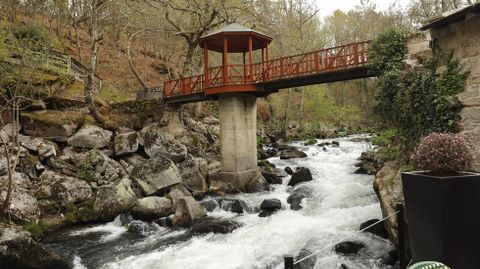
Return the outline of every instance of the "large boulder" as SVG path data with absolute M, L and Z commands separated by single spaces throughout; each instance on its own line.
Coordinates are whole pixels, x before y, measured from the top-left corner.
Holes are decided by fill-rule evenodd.
M 196 221 L 192 226 L 189 231 L 193 234 L 201 234 L 214 233 L 227 234 L 242 226 L 234 220 L 224 219 L 219 219 L 207 218 L 202 220 Z
M 191 196 L 190 192 L 187 190 L 180 184 L 176 185 L 174 185 L 171 189 L 170 187 L 170 191 L 167 196 L 172 202 L 172 211 L 175 211 L 180 198 Z
M 97 149 L 93 149 L 88 152 L 85 158 L 85 162 L 80 171 L 87 181 L 96 182 L 98 186 L 102 186 L 111 182 L 115 182 L 124 177 L 127 176 L 127 173 L 123 166 L 114 160 L 110 158 L 104 153 Z
M 283 150 L 280 154 L 280 159 L 287 159 L 300 158 L 304 158 L 309 156 L 305 153 L 299 150 L 295 149 L 285 149 L 287 150 Z
M 76 133 L 68 139 L 68 145 L 75 147 L 81 148 L 98 149 L 108 146 L 111 140 L 113 134 L 111 131 L 92 125 L 85 125 Z
M 294 186 L 298 184 L 303 182 L 307 182 L 313 180 L 312 174 L 308 168 L 301 167 L 295 172 L 293 174 L 288 184 L 290 186 Z
M 377 219 L 373 219 L 365 222 L 360 225 L 359 230 L 363 230 L 366 229 L 364 232 L 370 233 L 375 235 L 386 239 L 388 237 L 387 232 L 383 223 L 383 222 L 377 223 L 381 220 Z
M 74 204 L 82 202 L 86 200 L 92 196 L 92 190 L 89 184 L 84 181 L 75 178 L 69 177 L 65 177 L 58 181 L 53 185 L 51 190 L 52 194 L 52 198 L 59 202 L 61 206 L 66 206 L 70 204 Z
M 198 204 L 194 198 L 190 196 L 191 197 L 184 197 L 179 199 L 176 209 L 175 214 L 172 220 L 173 225 L 183 226 L 187 226 L 196 221 L 205 218 L 206 214 L 203 208 Z
M 194 193 L 205 193 L 208 191 L 208 187 L 206 179 L 208 172 L 208 164 L 206 160 L 201 158 L 193 158 L 185 161 L 179 164 L 178 167 L 180 171 L 183 184 L 187 189 Z
M 181 183 L 181 177 L 178 169 L 172 161 L 165 157 L 161 156 L 157 156 L 154 158 L 137 164 L 131 172 L 130 176 L 137 184 L 145 195 L 147 196 L 162 192 L 171 186 Z
M 116 135 L 114 141 L 114 151 L 116 156 L 119 156 L 136 152 L 138 150 L 139 146 L 139 137 L 137 133 L 135 132 L 127 132 L 129 133 L 124 133 Z
M 47 137 L 52 139 L 58 142 L 67 142 L 68 138 L 74 133 L 78 126 L 73 120 L 61 119 L 57 118 L 63 117 L 65 112 L 61 111 L 48 111 L 39 113 L 31 112 L 25 112 L 21 114 L 21 120 L 23 128 L 23 133 L 30 136 L 43 137 Z
M 48 250 L 38 243 L 35 242 L 31 237 L 28 232 L 23 231 L 12 228 L 4 228 L 0 230 L 0 262 L 1 268 L 24 269 L 45 269 L 49 268 L 62 269 L 67 269 L 71 268 L 69 262 L 59 255 Z
M 145 127 L 140 133 L 140 141 L 143 146 L 145 151 L 149 157 L 153 158 L 159 155 L 165 156 L 170 159 L 176 163 L 180 162 L 186 159 L 187 155 L 187 147 L 183 144 L 176 140 L 174 136 L 171 135 L 156 124 Z
M 128 178 L 124 178 L 117 182 L 103 186 L 98 189 L 94 203 L 94 207 L 93 208 L 96 215 L 105 220 L 111 219 L 121 213 L 126 212 L 133 206 L 137 199 L 136 195 L 132 189 L 130 180 Z
M 345 241 L 347 242 L 342 242 L 335 245 L 334 249 L 336 253 L 340 254 L 347 255 L 357 254 L 361 249 L 365 248 L 365 245 L 363 243 L 350 241 Z
M 398 202 L 404 200 L 401 178 L 401 167 L 400 162 L 396 161 L 387 162 L 375 176 L 374 183 L 373 183 L 376 194 L 380 203 L 383 215 L 384 216 L 393 215 L 389 218 L 384 222 L 390 240 L 398 246 L 398 239 L 397 218 L 395 212 L 397 211 L 396 206 Z M 404 240 L 408 243 L 408 236 L 405 236 Z
M 32 153 L 36 154 L 39 158 L 42 161 L 52 156 L 56 156 L 57 154 L 57 150 L 56 152 L 57 145 L 51 141 L 40 138 L 33 138 L 21 135 L 19 137 L 19 141 L 22 146 L 27 149 Z
M 37 200 L 33 195 L 30 189 L 32 188 L 31 183 L 28 176 L 24 174 L 17 172 L 13 174 L 12 190 L 10 204 L 8 211 L 13 219 L 21 221 L 36 222 L 40 216 L 40 212 Z M 8 186 L 7 185 L 8 180 L 6 176 L 0 178 L 0 199 L 2 202 L 6 198 Z
M 266 199 L 264 200 L 263 200 L 260 206 L 260 209 L 265 211 L 269 211 L 273 212 L 278 210 L 281 209 L 281 201 L 278 199 Z
M 168 216 L 170 214 L 172 206 L 172 202 L 167 198 L 163 197 L 159 197 L 151 196 L 153 197 L 148 197 L 137 200 L 137 201 L 131 210 L 132 215 L 137 218 L 145 220 L 151 220 L 159 218 Z

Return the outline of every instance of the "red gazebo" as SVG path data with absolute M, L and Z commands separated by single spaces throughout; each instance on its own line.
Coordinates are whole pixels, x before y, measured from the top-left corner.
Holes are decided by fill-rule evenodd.
M 266 78 L 256 76 L 263 75 L 268 75 L 268 72 L 264 72 L 269 58 L 268 47 L 272 38 L 260 32 L 248 28 L 237 23 L 233 23 L 225 27 L 202 37 L 200 40 L 200 45 L 204 50 L 204 83 L 205 95 L 211 95 L 230 92 L 253 92 L 258 90 L 254 84 Z M 209 67 L 209 50 L 222 53 L 222 65 L 217 67 Z M 230 53 L 239 53 L 243 54 L 243 64 L 230 64 L 228 57 Z M 261 50 L 262 62 L 253 63 L 253 51 Z M 248 64 L 247 61 L 247 52 L 248 54 Z

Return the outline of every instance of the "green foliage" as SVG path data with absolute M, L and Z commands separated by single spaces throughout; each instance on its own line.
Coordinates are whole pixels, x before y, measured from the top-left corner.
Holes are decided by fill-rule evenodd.
M 87 156 L 85 158 L 85 162 L 81 165 L 76 174 L 76 177 L 87 182 L 90 182 L 94 180 L 95 178 L 94 172 L 92 166 L 89 164 L 91 164 L 90 155 L 88 153 Z
M 400 142 L 404 143 L 405 150 L 410 150 L 419 138 L 430 132 L 458 132 L 459 113 L 462 107 L 456 96 L 464 89 L 464 82 L 468 76 L 467 72 L 462 71 L 458 61 L 454 60 L 451 53 L 447 54 L 439 52 L 434 53 L 434 58 L 424 63 L 425 68 L 407 69 L 398 61 L 405 52 L 403 44 L 407 40 L 400 34 L 393 34 L 389 32 L 378 37 L 374 43 L 387 42 L 380 47 L 372 46 L 371 52 L 377 60 L 371 61 L 372 69 L 379 70 L 379 91 L 376 97 L 377 102 L 375 113 L 384 127 L 397 129 Z M 398 37 L 402 43 L 393 38 Z M 391 63 L 387 62 L 391 58 Z M 394 50 L 396 46 L 398 50 Z
M 12 34 L 16 41 L 37 51 L 43 51 L 46 49 L 61 49 L 61 43 L 57 37 L 53 33 L 49 31 L 45 28 L 37 24 L 27 23 L 29 24 L 15 25 L 11 25 L 7 27 L 8 31 Z
M 369 57 L 368 62 L 369 68 L 377 74 L 382 75 L 385 71 L 400 70 L 402 69 L 404 56 L 407 52 L 407 45 L 408 37 L 407 33 L 401 32 L 394 30 L 390 30 L 378 36 L 371 44 L 369 48 Z
M 257 145 L 260 146 L 266 144 L 266 140 L 263 136 L 257 135 L 256 139 L 257 141 Z
M 316 139 L 311 138 L 307 140 L 305 144 L 306 145 L 314 145 L 316 143 Z
M 397 159 L 400 158 L 400 151 L 397 147 L 393 146 L 388 146 L 390 147 L 386 147 L 379 149 L 378 154 L 378 156 L 382 162 L 392 161 Z
M 259 160 L 258 162 L 258 166 L 264 168 L 264 170 L 269 171 L 267 172 L 272 172 L 274 170 L 275 166 L 276 165 L 274 165 L 268 161 L 266 160 Z
M 395 129 L 389 129 L 380 133 L 379 135 L 372 138 L 372 144 L 381 147 L 386 147 L 392 144 L 393 144 L 394 140 L 398 134 L 397 130 Z
M 37 222 L 39 223 L 29 222 L 25 224 L 25 228 L 32 236 L 35 240 L 39 240 L 43 238 L 46 231 L 48 230 L 49 226 L 45 222 L 41 221 Z
M 71 224 L 79 223 L 83 223 L 93 221 L 96 219 L 96 215 L 93 209 L 93 203 L 91 202 L 86 202 L 77 206 L 73 204 L 68 204 L 64 215 L 67 222 Z

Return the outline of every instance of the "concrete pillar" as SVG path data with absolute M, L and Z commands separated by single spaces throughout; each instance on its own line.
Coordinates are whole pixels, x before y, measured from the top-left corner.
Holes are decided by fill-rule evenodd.
M 244 172 L 257 169 L 257 153 L 256 130 L 256 96 L 250 94 L 238 93 L 227 93 L 219 95 L 220 136 L 220 143 L 222 171 L 231 173 Z

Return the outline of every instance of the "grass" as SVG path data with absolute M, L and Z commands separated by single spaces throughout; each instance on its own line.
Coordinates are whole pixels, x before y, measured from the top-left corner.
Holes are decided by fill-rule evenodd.
M 35 240 L 39 240 L 43 238 L 45 234 L 49 227 L 45 222 L 41 221 L 37 222 L 39 223 L 30 222 L 26 223 L 25 226 L 26 230 L 30 233 Z

